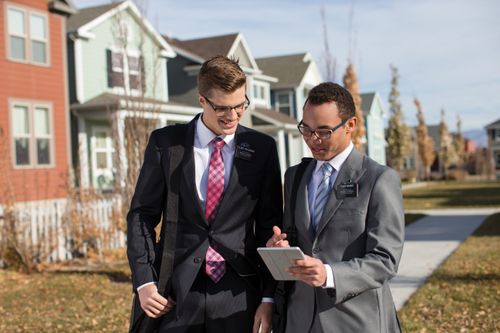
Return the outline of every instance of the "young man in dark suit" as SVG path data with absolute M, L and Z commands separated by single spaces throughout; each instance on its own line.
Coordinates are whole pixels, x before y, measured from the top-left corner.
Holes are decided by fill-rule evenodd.
M 250 103 L 246 95 L 246 77 L 237 62 L 222 56 L 217 56 L 203 63 L 198 76 L 199 102 L 204 111 L 184 126 L 182 139 L 184 152 L 181 168 L 178 218 L 174 265 L 168 298 L 158 293 L 156 283 L 158 279 L 158 258 L 163 246 L 162 242 L 155 246 L 155 226 L 160 222 L 165 206 L 166 185 L 169 181 L 165 167 L 169 165 L 169 155 L 164 153 L 158 158 L 158 151 L 164 151 L 165 138 L 172 134 L 173 127 L 167 127 L 154 131 L 151 136 L 128 216 L 128 256 L 131 269 L 133 286 L 139 297 L 142 308 L 149 317 L 162 318 L 159 332 L 257 332 L 261 326 L 262 332 L 269 332 L 275 282 L 259 258 L 256 248 L 264 245 L 271 235 L 273 225 L 281 225 L 282 213 L 282 192 L 280 171 L 275 141 L 270 137 L 239 125 L 240 120 Z
M 285 202 L 284 225 L 286 229 L 294 219 L 296 230 L 296 243 L 306 254 L 305 260 L 298 260 L 289 270 L 299 281 L 289 288 L 286 316 L 286 333 L 326 333 L 330 332 L 341 333 L 361 332 L 368 333 L 395 333 L 401 331 L 388 282 L 396 274 L 403 247 L 404 235 L 404 213 L 399 175 L 393 170 L 363 155 L 352 145 L 351 136 L 356 126 L 355 106 L 351 95 L 346 89 L 329 81 L 314 87 L 310 92 L 304 106 L 303 119 L 297 126 L 314 157 L 305 168 L 293 195 L 293 183 L 300 167 L 294 166 L 288 169 L 285 176 Z M 279 227 L 275 227 L 275 234 L 268 242 L 267 246 L 289 246 L 288 241 Z

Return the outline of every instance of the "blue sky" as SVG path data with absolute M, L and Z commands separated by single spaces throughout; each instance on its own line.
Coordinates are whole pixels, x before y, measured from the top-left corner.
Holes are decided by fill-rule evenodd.
M 242 32 L 254 57 L 296 53 L 309 51 L 322 70 L 324 61 L 323 38 L 320 8 L 325 7 L 330 48 L 337 61 L 337 81 L 341 80 L 349 55 L 349 33 L 350 11 L 354 8 L 351 29 L 355 46 L 352 58 L 356 68 L 362 92 L 376 91 L 380 94 L 387 112 L 390 87 L 390 63 L 399 67 L 401 98 L 406 121 L 411 125 L 416 123 L 416 110 L 413 103 L 413 96 L 420 98 L 428 125 L 439 123 L 441 108 L 445 109 L 448 126 L 452 132 L 455 128 L 457 114 L 462 118 L 462 129 L 467 130 L 480 128 L 500 118 L 500 25 L 497 20 L 500 9 L 500 0 L 443 0 L 437 1 L 383 0 L 291 1 L 279 0 L 227 1 L 213 0 L 209 1 L 137 0 L 136 3 L 143 7 L 152 25 L 162 33 L 181 39 L 189 39 L 238 32 Z M 79 8 L 110 2 L 105 0 L 74 0 Z

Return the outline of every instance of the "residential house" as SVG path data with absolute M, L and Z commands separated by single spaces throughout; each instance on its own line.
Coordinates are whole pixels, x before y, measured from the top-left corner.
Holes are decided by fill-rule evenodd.
M 126 135 L 144 125 L 149 135 L 151 124 L 147 126 L 146 121 L 151 121 L 153 128 L 162 127 L 166 124 L 190 120 L 201 108 L 171 101 L 169 94 L 167 64 L 176 54 L 168 43 L 155 30 L 132 1 L 127 1 L 82 9 L 67 21 L 71 110 L 72 114 L 74 162 L 79 166 L 81 186 L 106 190 L 112 188 L 116 179 L 127 167 L 127 144 Z M 132 121 L 144 119 L 140 126 Z M 124 177 L 120 175 L 120 181 L 124 183 Z
M 283 55 L 256 59 L 258 65 L 264 72 L 277 78 L 279 81 L 271 83 L 271 100 L 272 108 L 284 114 L 293 118 L 298 123 L 302 118 L 303 106 L 310 90 L 315 86 L 322 82 L 321 74 L 315 62 L 310 53 L 298 53 L 300 54 Z M 287 138 L 294 143 L 293 146 L 298 148 L 296 153 L 290 153 L 288 157 L 291 165 L 299 163 L 302 156 L 311 156 L 310 151 L 300 135 L 296 134 Z
M 489 124 L 485 128 L 487 132 L 488 140 L 488 161 L 490 161 L 492 170 L 491 173 L 493 175 L 498 179 L 500 179 L 500 118 L 494 122 Z
M 250 107 L 242 120 L 242 124 L 266 133 L 276 138 L 280 161 L 283 174 L 287 167 L 295 162 L 295 156 L 300 156 L 300 152 L 297 147 L 296 140 L 298 133 L 296 126 L 296 120 L 285 114 L 280 113 L 272 109 L 271 102 L 271 91 L 270 86 L 279 80 L 261 69 L 252 54 L 243 35 L 239 33 L 225 35 L 187 40 L 176 39 L 164 36 L 166 40 L 172 47 L 178 56 L 167 63 L 168 71 L 168 82 L 170 98 L 179 103 L 184 103 L 194 106 L 198 106 L 198 94 L 196 81 L 198 72 L 203 62 L 213 56 L 222 55 L 238 59 L 240 65 L 247 76 L 247 94 L 251 102 Z
M 386 165 L 386 160 L 385 149 L 386 143 L 384 135 L 384 121 L 383 117 L 384 115 L 382 103 L 379 94 L 375 92 L 365 93 L 361 94 L 362 103 L 361 107 L 363 114 L 366 133 L 365 153 L 371 158 L 381 164 Z
M 0 69 L 2 76 L 0 83 L 0 186 L 0 204 L 8 202 L 43 203 L 49 206 L 60 199 L 66 197 L 66 183 L 70 162 L 70 136 L 68 98 L 65 31 L 67 16 L 76 11 L 71 1 L 8 0 L 0 2 Z

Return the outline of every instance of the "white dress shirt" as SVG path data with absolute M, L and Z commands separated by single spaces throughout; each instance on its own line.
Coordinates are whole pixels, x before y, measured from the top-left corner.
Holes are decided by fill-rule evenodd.
M 195 183 L 198 196 L 202 204 L 203 212 L 205 208 L 210 158 L 214 148 L 211 142 L 217 136 L 204 124 L 201 117 L 197 120 L 195 132 L 193 151 L 194 155 L 195 175 Z M 226 142 L 222 149 L 222 157 L 224 165 L 224 189 L 226 189 L 228 185 L 232 168 L 234 157 L 235 147 L 234 134 L 223 136 L 225 135 L 218 136 Z
M 323 175 L 321 168 L 324 163 L 329 163 L 333 167 L 335 171 L 333 172 L 330 180 L 330 184 L 333 185 L 337 177 L 339 171 L 345 161 L 355 146 L 350 142 L 346 149 L 328 161 L 317 161 L 313 174 L 308 184 L 307 190 L 308 194 L 308 201 L 310 216 L 313 215 L 311 210 L 313 209 L 315 202 L 316 191 L 320 182 L 322 181 Z M 333 272 L 331 266 L 325 263 L 325 267 L 327 275 L 326 284 L 322 287 L 327 288 L 334 288 L 334 281 Z

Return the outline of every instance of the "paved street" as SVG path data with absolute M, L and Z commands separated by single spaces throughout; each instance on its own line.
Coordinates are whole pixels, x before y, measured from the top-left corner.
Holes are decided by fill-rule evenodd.
M 398 272 L 398 276 L 392 280 L 390 284 L 397 310 L 399 310 L 409 298 L 425 281 L 430 274 L 480 225 L 488 215 L 498 212 L 500 208 L 495 209 L 467 209 L 412 211 L 430 215 L 413 223 L 406 228 L 406 233 L 404 249 Z

